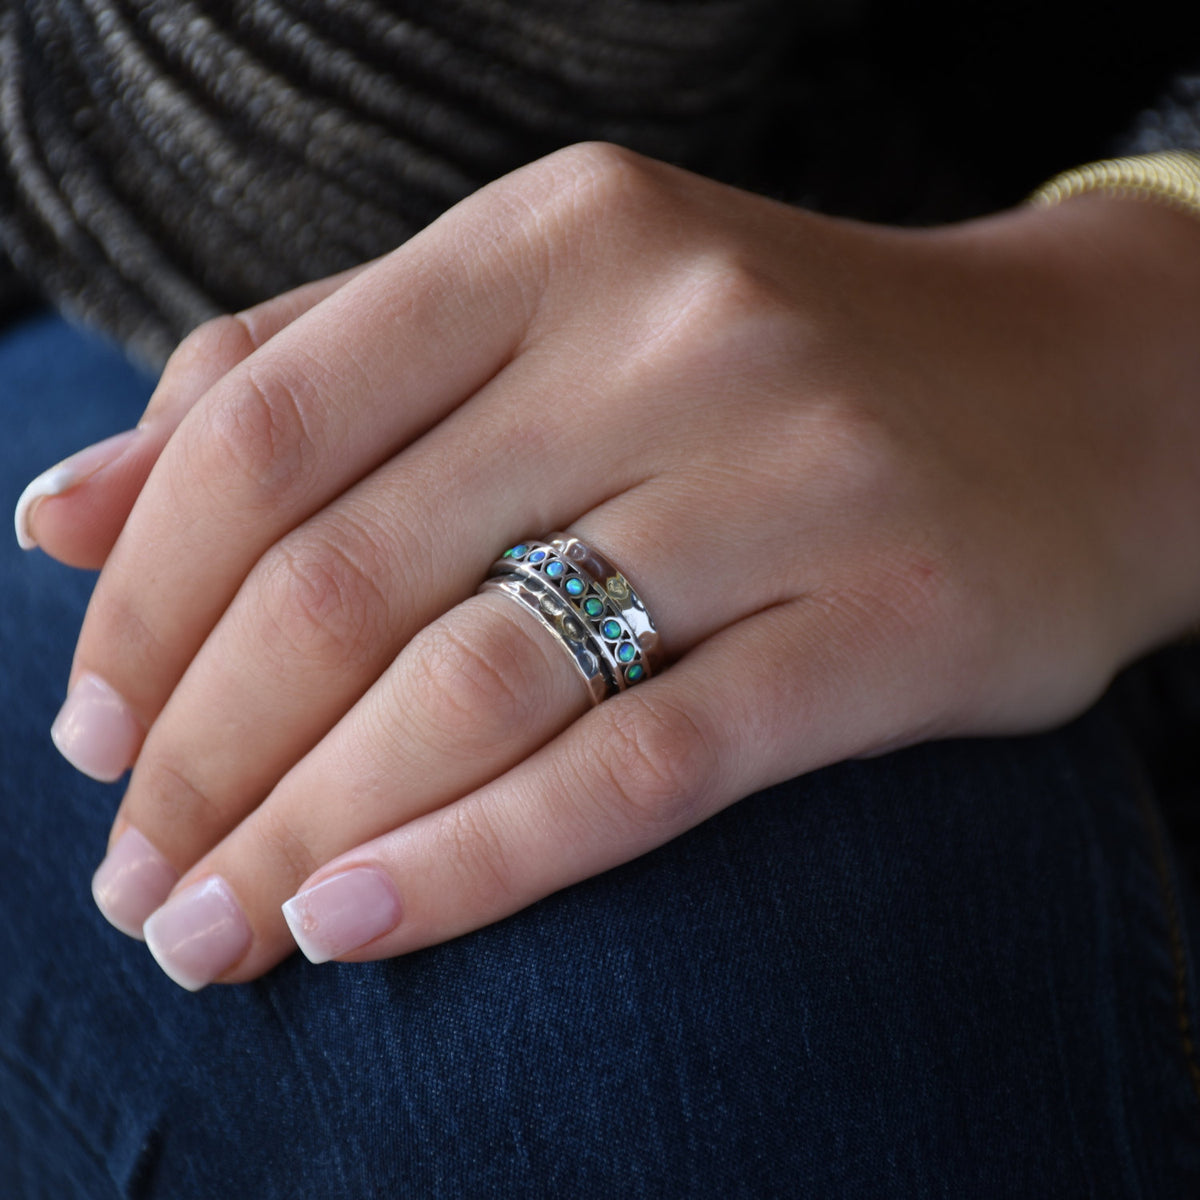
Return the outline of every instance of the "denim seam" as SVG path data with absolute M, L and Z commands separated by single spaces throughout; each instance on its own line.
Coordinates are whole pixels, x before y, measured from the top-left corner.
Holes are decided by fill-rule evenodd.
M 1162 828 L 1150 799 L 1148 789 L 1143 785 L 1137 788 L 1140 807 L 1151 835 L 1153 865 L 1158 881 L 1167 921 L 1169 946 L 1174 970 L 1174 985 L 1177 1025 L 1184 1059 L 1196 1098 L 1200 1102 L 1200 1063 L 1197 1059 L 1190 1012 L 1191 1005 L 1188 990 L 1188 965 L 1177 893 L 1166 849 Z

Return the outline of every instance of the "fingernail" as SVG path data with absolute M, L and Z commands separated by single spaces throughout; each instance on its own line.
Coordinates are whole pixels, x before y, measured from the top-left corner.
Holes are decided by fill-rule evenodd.
M 312 963 L 322 963 L 358 948 L 393 929 L 400 921 L 401 911 L 400 901 L 391 879 L 380 870 L 362 867 L 339 873 L 299 893 L 282 906 L 284 916 L 298 947 Z
M 121 433 L 88 447 L 45 471 L 27 485 L 18 500 L 14 516 L 15 531 L 18 543 L 22 549 L 29 550 L 37 545 L 30 527 L 30 518 L 34 505 L 42 499 L 63 494 L 120 457 L 142 430 L 136 429 Z
M 104 917 L 121 932 L 138 939 L 143 939 L 142 926 L 149 916 L 164 903 L 178 879 L 178 874 L 170 864 L 138 830 L 129 827 L 118 839 L 93 876 L 92 893 L 97 906 Z
M 51 737 L 58 750 L 77 770 L 101 782 L 114 782 L 131 765 L 142 734 L 138 721 L 121 696 L 98 676 L 84 673 L 72 689 L 52 726 Z
M 199 991 L 240 960 L 248 950 L 252 937 L 250 927 L 228 883 L 222 877 L 214 875 L 186 888 L 170 899 L 147 919 L 143 927 L 146 944 L 161 968 L 175 982 L 189 991 Z

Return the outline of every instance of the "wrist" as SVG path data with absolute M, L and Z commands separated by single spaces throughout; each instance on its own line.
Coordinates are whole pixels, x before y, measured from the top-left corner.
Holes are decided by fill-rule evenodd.
M 997 293 L 999 303 L 987 309 L 1013 350 L 1024 356 L 1027 388 L 1047 410 L 1043 426 L 1050 453 L 1059 455 L 1063 505 L 1078 504 L 1087 536 L 1095 538 L 1104 617 L 1114 656 L 1123 662 L 1195 625 L 1200 618 L 1200 257 L 1200 218 L 1142 199 L 1092 193 L 1049 208 L 1026 207 L 936 232 L 939 240 Z

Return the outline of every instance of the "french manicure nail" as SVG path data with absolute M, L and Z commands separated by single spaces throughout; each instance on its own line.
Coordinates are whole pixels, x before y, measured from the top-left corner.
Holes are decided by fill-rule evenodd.
M 391 879 L 377 868 L 359 867 L 339 873 L 299 893 L 283 905 L 283 913 L 298 947 L 312 963 L 322 963 L 358 948 L 393 929 L 400 921 L 401 911 L 400 901 Z
M 14 521 L 17 540 L 21 548 L 27 550 L 34 548 L 37 544 L 30 527 L 30 515 L 35 504 L 42 499 L 63 494 L 120 457 L 142 430 L 134 429 L 113 436 L 82 450 L 45 471 L 27 485 L 18 500 L 14 515 Z
M 249 948 L 252 935 L 248 922 L 227 881 L 220 876 L 213 875 L 190 886 L 171 898 L 147 919 L 143 927 L 146 944 L 161 968 L 175 982 L 189 991 L 197 991 L 206 986 L 241 959 Z
M 143 938 L 142 927 L 147 918 L 164 903 L 178 879 L 178 873 L 150 842 L 136 829 L 128 828 L 117 840 L 93 876 L 92 893 L 97 906 L 104 917 L 121 932 L 138 939 Z
M 72 689 L 51 728 L 51 738 L 59 751 L 77 770 L 101 782 L 115 782 L 131 764 L 142 734 L 139 724 L 129 707 L 119 694 L 98 676 L 83 674 Z

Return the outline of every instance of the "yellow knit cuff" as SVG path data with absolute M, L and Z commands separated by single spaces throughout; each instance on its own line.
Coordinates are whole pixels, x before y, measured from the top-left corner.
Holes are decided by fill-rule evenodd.
M 1137 156 L 1102 160 L 1063 172 L 1045 183 L 1029 196 L 1026 203 L 1037 206 L 1051 206 L 1078 195 L 1096 191 L 1157 202 L 1200 217 L 1200 153 L 1188 151 L 1167 151 Z

